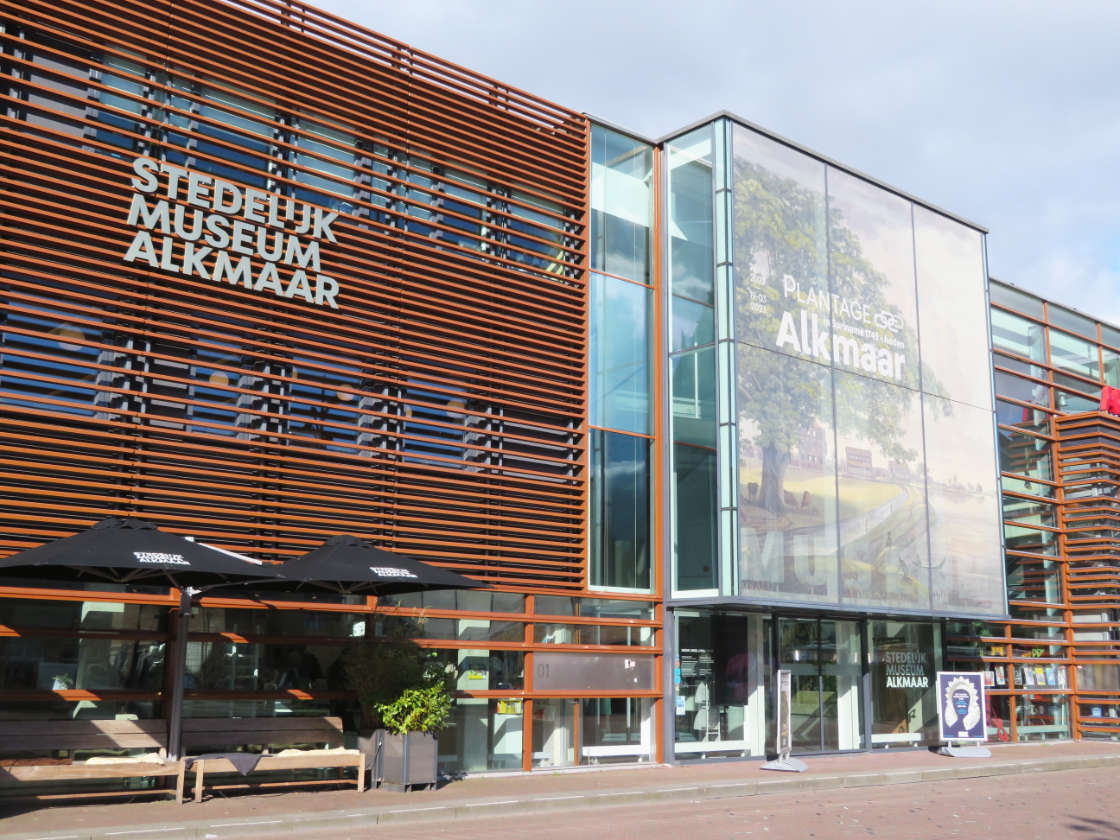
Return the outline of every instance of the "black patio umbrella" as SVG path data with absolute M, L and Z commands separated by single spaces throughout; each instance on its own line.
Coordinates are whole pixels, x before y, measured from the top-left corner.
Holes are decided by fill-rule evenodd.
M 280 579 L 278 567 L 259 563 L 243 556 L 161 531 L 152 523 L 140 519 L 115 517 L 103 520 L 82 532 L 0 559 L 0 578 L 8 576 L 54 580 L 88 580 L 122 584 L 131 583 L 169 585 L 182 589 L 194 588 L 198 591 L 224 585 L 245 583 L 257 579 Z
M 328 539 L 319 547 L 302 556 L 286 561 L 281 568 L 284 579 L 301 585 L 343 594 L 389 595 L 428 590 L 481 588 L 485 585 L 448 570 L 380 549 L 357 537 L 349 535 L 338 535 Z
M 177 759 L 180 753 L 186 647 L 192 599 L 205 591 L 228 586 L 283 579 L 277 567 L 159 530 L 154 524 L 140 519 L 115 517 L 100 521 L 86 531 L 0 559 L 0 577 L 18 576 L 40 579 L 97 581 L 118 584 L 142 583 L 172 586 L 180 590 L 180 604 L 173 660 L 175 669 L 169 713 L 169 756 Z

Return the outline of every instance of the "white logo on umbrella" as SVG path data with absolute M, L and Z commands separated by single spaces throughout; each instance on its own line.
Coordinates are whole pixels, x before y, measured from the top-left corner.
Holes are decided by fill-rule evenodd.
M 390 567 L 378 567 L 370 566 L 370 571 L 382 577 L 416 578 L 418 576 L 412 572 L 405 569 Z
M 190 566 L 190 562 L 186 560 L 181 554 L 176 554 L 157 552 L 138 552 L 132 552 L 139 563 L 150 564 L 160 564 Z

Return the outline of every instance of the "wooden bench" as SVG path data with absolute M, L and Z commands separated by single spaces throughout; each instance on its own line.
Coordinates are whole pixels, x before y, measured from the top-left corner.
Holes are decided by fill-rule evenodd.
M 177 803 L 183 800 L 185 770 L 183 761 L 167 760 L 167 722 L 163 720 L 25 720 L 0 722 L 0 752 L 8 758 L 0 762 L 0 785 L 15 782 L 51 782 L 61 780 L 85 780 L 151 777 L 176 777 L 175 795 Z M 68 753 L 64 764 L 56 758 L 38 757 L 19 757 L 21 753 Z M 117 755 L 94 755 L 83 760 L 75 759 L 75 753 L 117 753 Z M 140 755 L 120 755 L 123 751 L 146 751 Z M 169 790 L 154 789 L 146 792 L 165 793 Z
M 337 717 L 294 717 L 286 718 L 251 718 L 227 719 L 185 718 L 182 723 L 182 742 L 190 769 L 195 772 L 194 801 L 202 801 L 206 773 L 235 773 L 239 770 L 230 759 L 219 756 L 189 757 L 203 748 L 209 750 L 244 747 L 259 747 L 259 759 L 253 771 L 336 768 L 357 768 L 357 791 L 365 790 L 366 762 L 364 753 L 358 750 L 342 749 L 343 735 L 341 719 Z M 272 752 L 271 747 L 300 745 L 301 748 Z

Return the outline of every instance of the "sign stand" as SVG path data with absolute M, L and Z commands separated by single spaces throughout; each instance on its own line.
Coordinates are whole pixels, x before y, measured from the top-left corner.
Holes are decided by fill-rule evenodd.
M 937 752 L 942 755 L 965 758 L 991 757 L 991 752 L 983 743 L 987 738 L 986 701 L 983 673 L 975 672 L 937 672 L 937 690 L 940 737 L 943 742 Z
M 789 757 L 792 747 L 791 711 L 792 692 L 791 687 L 791 671 L 779 669 L 776 687 L 776 744 L 779 758 L 764 763 L 760 769 L 767 770 L 794 772 L 804 772 L 808 769 L 806 763 L 798 759 Z

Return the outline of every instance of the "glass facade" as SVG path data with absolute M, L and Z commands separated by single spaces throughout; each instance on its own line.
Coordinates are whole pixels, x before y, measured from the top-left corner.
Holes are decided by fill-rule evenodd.
M 653 148 L 648 144 L 598 125 L 591 127 L 591 255 L 589 337 L 589 476 L 590 526 L 588 582 L 594 588 L 648 592 L 653 588 L 651 494 L 653 413 L 651 354 L 654 340 L 652 275 L 653 173 Z
M 730 120 L 721 120 L 670 142 L 667 174 L 671 228 L 670 359 L 674 442 L 714 449 L 718 494 L 713 505 L 680 494 L 685 466 L 699 460 L 675 446 L 675 581 L 678 594 L 710 590 L 751 601 L 948 614 L 1003 615 L 1005 611 L 999 537 L 990 371 L 962 360 L 985 357 L 988 343 L 983 241 L 980 232 Z M 701 389 L 701 345 L 715 341 L 713 387 Z M 705 232 L 712 234 L 714 260 L 693 241 Z M 708 189 L 709 222 L 695 193 Z M 699 277 L 701 267 L 709 272 L 715 292 Z M 708 414 L 697 410 L 706 397 L 714 405 Z M 714 546 L 711 564 L 697 555 Z

